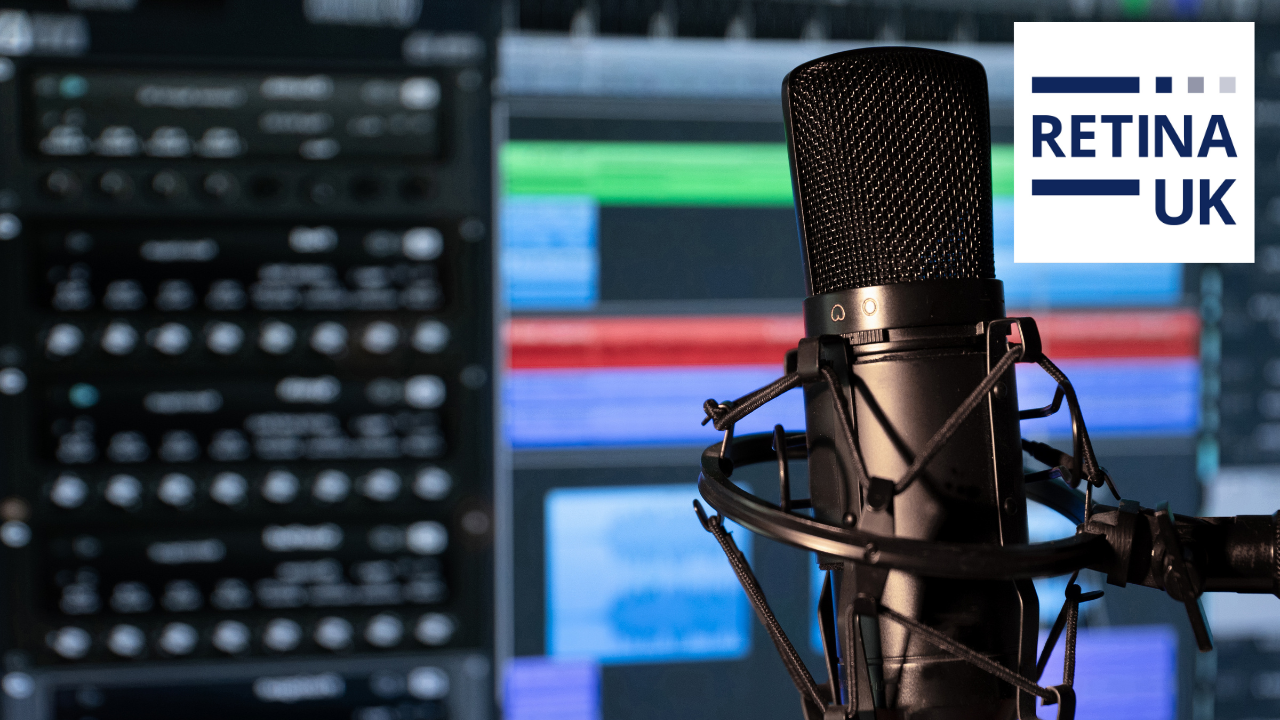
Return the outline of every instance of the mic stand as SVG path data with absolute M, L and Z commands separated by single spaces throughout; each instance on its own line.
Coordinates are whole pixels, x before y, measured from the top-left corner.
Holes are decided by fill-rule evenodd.
M 698 491 L 721 515 L 708 516 L 697 499 L 693 502 L 700 522 L 719 542 L 801 696 L 806 720 L 894 717 L 872 679 L 860 618 L 884 617 L 921 636 L 940 649 L 996 677 L 1018 690 L 1017 716 L 1023 720 L 1034 718 L 1034 697 L 1057 707 L 1058 720 L 1073 720 L 1075 651 L 1079 604 L 1102 597 L 1101 591 L 1083 593 L 1075 581 L 1081 568 L 1105 572 L 1111 585 L 1134 583 L 1162 589 L 1185 607 L 1200 650 L 1212 650 L 1212 638 L 1198 598 L 1205 591 L 1264 592 L 1280 594 L 1280 515 L 1201 518 L 1173 515 L 1164 503 L 1153 510 L 1123 499 L 1117 509 L 1092 503 L 1092 488 L 1105 484 L 1119 498 L 1113 480 L 1097 463 L 1071 382 L 1041 351 L 1038 333 L 1032 318 L 1008 318 L 987 323 L 989 374 L 934 435 L 898 482 L 868 477 L 856 452 L 852 464 L 862 508 L 855 527 L 832 526 L 792 512 L 811 507 L 808 499 L 791 499 L 787 460 L 808 458 L 807 436 L 782 431 L 733 437 L 734 423 L 786 391 L 808 383 L 827 383 L 849 447 L 856 448 L 839 377 L 823 359 L 823 344 L 843 342 L 839 337 L 806 338 L 788 357 L 788 372 L 776 381 L 731 403 L 705 402 L 706 421 L 725 433 L 724 440 L 703 451 Z M 909 487 L 960 425 L 996 387 L 996 380 L 1018 361 L 1037 363 L 1059 383 L 1053 402 L 1047 407 L 1019 412 L 1020 419 L 1046 417 L 1057 412 L 1065 398 L 1072 419 L 1072 455 L 1024 439 L 1023 446 L 1035 459 L 1057 463 L 1050 470 L 1023 476 L 1027 495 L 1079 524 L 1076 536 L 1044 543 L 1007 545 L 934 542 L 892 536 L 892 497 Z M 1020 657 L 1018 672 L 880 602 L 886 572 L 891 569 L 928 577 L 1014 581 L 1026 586 L 1031 578 L 1072 573 L 1062 608 L 1036 663 Z M 840 560 L 855 582 L 842 584 L 840 608 L 847 609 L 847 617 L 836 617 L 829 576 L 824 584 L 819 612 L 828 682 L 818 685 L 777 621 L 746 559 L 723 526 L 723 516 L 769 538 Z M 780 504 L 774 505 L 737 487 L 728 479 L 736 467 L 775 459 L 779 464 Z M 1063 684 L 1047 687 L 1038 684 L 1053 648 L 1066 630 Z M 993 331 L 1016 325 L 1022 337 L 992 365 Z M 1033 632 L 1038 612 L 1024 602 L 1023 633 Z M 1085 479 L 1084 494 L 1070 486 Z M 844 587 L 856 588 L 848 599 Z

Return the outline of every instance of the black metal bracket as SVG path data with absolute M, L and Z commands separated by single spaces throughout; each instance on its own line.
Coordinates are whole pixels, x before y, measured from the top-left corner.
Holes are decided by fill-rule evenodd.
M 1174 528 L 1167 502 L 1161 502 L 1156 509 L 1156 542 L 1164 547 L 1164 582 L 1166 592 L 1174 599 L 1183 603 L 1200 652 L 1207 652 L 1213 649 L 1212 635 L 1203 610 L 1198 580 L 1192 567 L 1186 562 L 1181 545 Z
M 842 707 L 837 697 L 824 697 L 823 690 L 815 681 L 771 610 L 747 559 L 724 528 L 721 516 L 707 516 L 699 501 L 693 500 L 694 509 L 703 528 L 716 538 L 734 570 L 757 616 L 770 636 L 805 704 L 824 709 L 824 717 L 849 719 L 857 714 L 857 679 L 848 676 L 847 704 Z M 1059 703 L 1058 720 L 1074 720 L 1074 694 L 1069 685 L 1046 688 L 942 633 L 859 593 L 863 608 L 851 607 L 850 613 L 872 617 L 881 615 L 919 634 L 939 648 L 1024 691 L 1040 697 L 1048 704 Z M 833 693 L 837 680 L 833 655 L 828 645 L 824 627 L 824 647 Z M 833 626 L 834 612 L 830 602 L 824 602 L 830 610 L 820 616 L 827 628 Z M 824 584 L 823 601 L 831 601 L 829 578 Z M 851 636 L 845 641 L 846 652 L 851 652 L 856 643 Z M 852 634 L 853 619 L 851 615 L 848 628 Z M 857 664 L 849 664 L 850 672 Z
M 704 450 L 698 491 L 716 510 L 756 533 L 793 546 L 886 569 L 896 569 L 923 576 L 963 579 L 1011 579 L 1064 575 L 1082 567 L 1106 565 L 1113 555 L 1106 536 L 1089 532 L 1045 543 L 1003 546 L 971 543 L 935 542 L 870 533 L 860 529 L 826 524 L 794 513 L 783 512 L 780 508 L 735 486 L 721 464 L 732 468 L 776 459 L 772 432 L 738 436 L 729 443 L 727 456 L 721 460 L 719 442 Z

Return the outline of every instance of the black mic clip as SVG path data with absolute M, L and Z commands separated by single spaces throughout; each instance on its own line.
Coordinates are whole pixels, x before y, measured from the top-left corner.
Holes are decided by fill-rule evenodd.
M 1044 357 L 1042 342 L 1035 319 L 1028 317 L 1013 317 L 995 320 L 990 323 L 989 329 L 1005 325 L 1018 328 L 1022 349 L 1022 354 L 1018 361 L 1024 363 L 1038 364 Z
M 870 480 L 866 501 L 867 508 L 874 512 L 883 512 L 892 516 L 892 503 L 895 492 L 895 485 L 894 481 L 873 476 Z
M 890 537 L 894 535 L 893 501 L 896 493 L 896 483 L 886 478 L 870 477 L 864 503 L 858 517 L 857 528 L 872 535 Z M 856 591 L 853 603 L 855 613 L 865 616 L 877 616 L 889 570 L 876 565 L 879 550 L 875 542 L 869 542 L 865 547 L 868 563 L 860 565 L 846 562 L 847 567 L 856 574 Z
M 1167 502 L 1161 502 L 1155 510 L 1155 548 L 1152 554 L 1162 554 L 1161 566 L 1165 591 L 1176 601 L 1183 603 L 1200 652 L 1207 652 L 1213 649 L 1212 637 L 1200 599 L 1203 586 L 1198 570 L 1193 563 L 1187 562 L 1187 558 L 1174 526 Z
M 822 366 L 822 349 L 823 341 L 821 337 L 814 338 L 804 338 L 800 340 L 795 351 L 795 358 L 794 371 L 798 376 L 801 383 L 805 384 L 823 381 Z M 790 364 L 790 357 L 787 362 Z

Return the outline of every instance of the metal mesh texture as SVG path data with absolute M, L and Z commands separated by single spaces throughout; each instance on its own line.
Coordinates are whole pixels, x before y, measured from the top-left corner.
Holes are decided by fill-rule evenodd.
M 979 279 L 995 277 L 992 232 L 989 105 L 985 71 L 977 61 L 943 52 L 911 48 L 871 48 L 832 55 L 797 68 L 788 77 L 783 90 L 789 105 L 787 121 L 811 294 L 931 279 Z

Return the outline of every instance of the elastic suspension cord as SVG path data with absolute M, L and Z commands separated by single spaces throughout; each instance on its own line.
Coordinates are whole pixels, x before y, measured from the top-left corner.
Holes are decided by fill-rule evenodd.
M 1009 368 L 1022 357 L 1024 350 L 1021 345 L 1014 345 L 1001 359 L 988 375 L 953 413 L 930 440 L 923 451 L 919 454 L 901 479 L 895 485 L 895 494 L 900 494 L 908 488 L 941 450 L 945 444 L 991 390 Z

